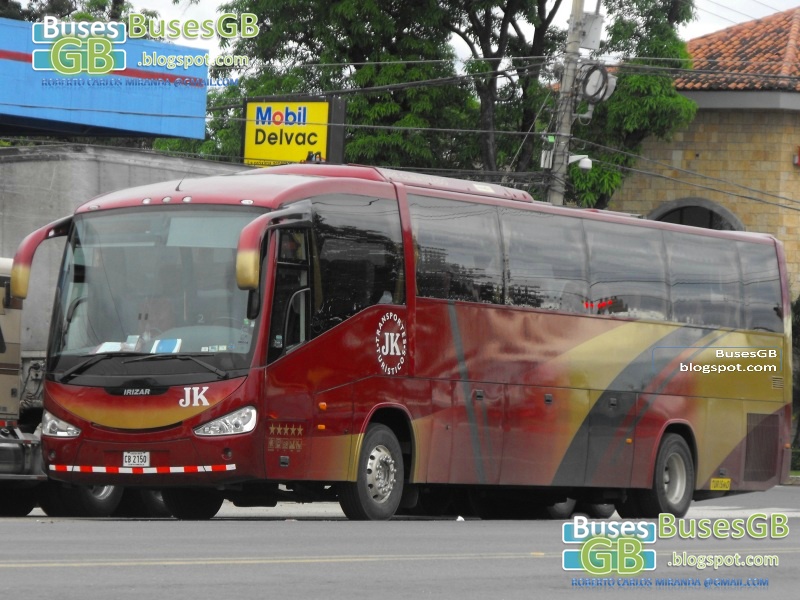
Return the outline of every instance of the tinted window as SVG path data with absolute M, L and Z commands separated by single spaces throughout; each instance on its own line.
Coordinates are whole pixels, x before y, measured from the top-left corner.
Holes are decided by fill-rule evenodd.
M 272 362 L 294 347 L 303 343 L 309 339 L 309 321 L 310 299 L 308 253 L 308 236 L 305 230 L 282 229 L 276 231 L 278 248 L 277 265 L 274 288 L 270 326 L 268 362 Z
M 603 222 L 586 220 L 584 224 L 589 252 L 590 270 L 590 289 L 587 305 L 588 312 L 592 314 L 610 314 L 635 318 L 665 320 L 668 314 L 668 296 L 666 272 L 661 234 L 660 230 Z
M 497 211 L 493 206 L 460 202 L 420 196 L 409 196 L 409 203 L 415 235 L 417 262 L 417 292 L 419 296 L 478 302 L 503 303 L 503 269 Z
M 500 212 L 509 270 L 508 289 L 508 303 L 512 305 L 580 313 L 584 311 L 584 303 L 587 295 L 586 272 L 586 254 L 581 219 L 501 207 Z
M 668 255 L 671 284 L 672 314 L 675 321 L 686 323 L 725 327 L 739 327 L 741 322 L 742 293 L 740 279 L 738 254 L 736 244 L 717 238 L 673 232 L 663 232 L 668 242 Z
M 311 252 L 317 257 L 312 284 L 314 290 L 313 309 L 317 314 L 330 319 L 322 328 L 323 330 L 367 307 L 378 303 L 399 304 L 405 302 L 402 237 L 397 201 L 360 196 L 336 195 L 312 200 L 314 207 L 314 247 Z
M 742 270 L 744 299 L 744 322 L 743 326 L 749 329 L 761 329 L 778 332 L 783 332 L 782 308 L 780 277 L 775 246 L 738 242 Z

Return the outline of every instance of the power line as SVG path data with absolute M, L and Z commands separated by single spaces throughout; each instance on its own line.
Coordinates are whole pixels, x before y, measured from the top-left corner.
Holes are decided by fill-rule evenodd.
M 573 140 L 610 152 L 654 164 L 660 167 L 716 183 L 720 183 L 749 192 L 791 203 L 800 205 L 800 201 L 795 199 L 751 188 L 741 184 L 666 164 L 646 157 L 578 138 L 572 138 Z M 670 176 L 636 169 L 597 159 L 597 162 L 621 169 L 628 170 L 639 173 L 648 174 L 679 183 L 717 192 L 721 192 L 720 189 L 693 183 L 687 180 L 678 179 Z M 800 210 L 800 206 L 796 207 L 787 205 L 733 192 L 724 192 L 730 195 L 792 210 Z

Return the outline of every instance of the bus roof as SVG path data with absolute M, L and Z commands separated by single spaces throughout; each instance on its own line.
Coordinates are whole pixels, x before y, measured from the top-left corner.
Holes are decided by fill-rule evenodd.
M 394 183 L 403 185 L 411 191 L 416 190 L 438 191 L 451 194 L 467 194 L 495 201 L 510 201 L 514 204 L 523 203 L 538 211 L 584 218 L 624 223 L 630 225 L 765 243 L 774 243 L 775 238 L 768 234 L 733 231 L 720 231 L 649 220 L 626 214 L 602 210 L 559 207 L 542 202 L 535 202 L 527 192 L 492 184 L 370 166 L 322 164 L 291 164 L 265 168 L 247 170 L 234 174 L 169 181 L 126 189 L 99 196 L 79 206 L 76 213 L 107 209 L 139 206 L 145 204 L 157 205 L 172 204 L 244 204 L 273 209 L 285 203 L 323 193 L 327 190 L 326 181 L 333 179 L 341 180 L 342 184 L 335 190 L 370 194 L 373 189 Z
M 152 204 L 208 203 L 225 204 L 236 204 L 244 200 L 251 200 L 253 205 L 274 208 L 284 202 L 299 197 L 293 190 L 331 178 L 343 178 L 364 182 L 387 183 L 400 183 L 412 187 L 454 192 L 532 203 L 533 199 L 526 192 L 492 184 L 365 166 L 316 164 L 296 164 L 244 171 L 236 174 L 170 181 L 130 188 L 99 196 L 81 205 L 76 212 Z

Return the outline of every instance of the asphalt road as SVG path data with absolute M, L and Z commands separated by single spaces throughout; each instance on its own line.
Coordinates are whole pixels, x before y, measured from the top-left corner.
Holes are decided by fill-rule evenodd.
M 403 518 L 381 523 L 345 521 L 337 505 L 281 505 L 272 509 L 240 509 L 227 504 L 213 521 L 49 518 L 37 510 L 26 518 L 0 518 L 0 598 L 61 600 L 189 598 L 196 600 L 320 598 L 376 600 L 423 597 L 469 599 L 623 596 L 650 598 L 797 598 L 797 573 L 800 566 L 800 485 L 695 504 L 688 519 L 745 519 L 755 513 L 787 515 L 785 537 L 683 539 L 678 536 L 655 541 L 656 569 L 622 577 L 618 573 L 594 577 L 584 571 L 568 572 L 562 568 L 562 551 L 574 546 L 563 543 L 561 521 L 495 521 Z M 764 556 L 778 556 L 779 566 L 697 568 L 698 560 L 732 561 L 735 554 L 762 562 Z M 695 566 L 673 566 L 677 559 Z

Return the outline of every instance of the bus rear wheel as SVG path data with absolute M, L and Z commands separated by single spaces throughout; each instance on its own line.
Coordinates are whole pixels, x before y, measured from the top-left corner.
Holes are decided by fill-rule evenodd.
M 610 503 L 584 503 L 580 502 L 576 507 L 574 512 L 579 513 L 584 513 L 588 516 L 595 519 L 608 519 L 615 513 L 616 509 L 614 504 Z
M 404 469 L 403 458 L 398 440 L 390 428 L 380 424 L 373 424 L 368 427 L 363 440 L 357 466 L 357 478 L 355 482 L 341 482 L 338 487 L 339 503 L 345 515 L 352 520 L 388 520 L 395 514 L 399 506 L 403 491 Z
M 545 510 L 547 514 L 551 519 L 558 520 L 565 520 L 570 518 L 575 511 L 576 507 L 576 500 L 568 497 L 566 500 L 547 506 Z
M 195 488 L 166 488 L 161 493 L 164 503 L 169 512 L 176 518 L 180 520 L 209 520 L 217 514 L 224 500 L 223 496 L 214 490 Z
M 671 433 L 665 435 L 660 445 L 655 465 L 653 487 L 649 490 L 641 490 L 638 495 L 638 504 L 643 518 L 657 518 L 660 513 L 670 513 L 679 518 L 683 517 L 687 513 L 694 493 L 695 471 L 691 452 L 686 441 L 678 434 Z

